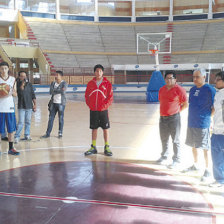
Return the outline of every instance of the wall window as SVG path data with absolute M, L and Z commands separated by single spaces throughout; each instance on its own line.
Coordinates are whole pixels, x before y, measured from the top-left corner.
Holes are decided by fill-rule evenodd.
M 141 1 L 136 1 L 136 5 L 135 10 L 136 16 L 150 16 L 165 15 L 169 15 L 169 0 L 143 0 L 145 1 L 139 0 Z
M 14 9 L 14 0 L 0 0 L 0 8 L 13 9 Z
M 55 0 L 34 0 L 36 1 L 28 0 L 18 0 L 17 3 L 17 7 L 19 10 L 28 11 L 36 12 L 47 13 L 55 13 L 56 11 L 56 4 Z
M 216 1 L 212 1 L 214 2 L 213 7 L 213 12 L 224 12 L 224 0 L 214 0 Z
M 132 1 L 130 0 L 100 0 L 98 1 L 98 5 L 99 9 L 98 10 L 99 16 L 132 16 Z
M 0 0 L 0 8 L 11 9 L 17 8 L 23 11 L 39 12 L 48 13 L 56 13 L 56 0 Z M 138 16 L 168 16 L 169 12 L 170 0 L 135 0 L 135 14 L 138 18 Z M 98 0 L 98 16 L 132 16 L 132 0 Z M 60 13 L 64 14 L 68 14 L 86 16 L 95 16 L 95 0 L 60 0 Z M 209 0 L 173 0 L 173 14 L 176 15 L 199 14 L 208 13 L 209 7 Z M 224 0 L 213 0 L 213 12 L 224 12 Z
M 63 1 L 61 0 L 60 3 L 60 12 L 63 14 L 72 14 L 86 16 L 94 16 L 95 14 L 95 0 L 71 0 Z
M 197 14 L 208 13 L 209 4 L 209 0 L 200 0 L 194 1 L 196 0 L 174 0 L 174 4 L 173 13 L 175 15 L 194 14 Z

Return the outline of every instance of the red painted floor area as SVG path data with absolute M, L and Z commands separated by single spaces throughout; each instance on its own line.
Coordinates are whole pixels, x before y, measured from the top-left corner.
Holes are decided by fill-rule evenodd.
M 18 168 L 0 172 L 0 224 L 7 224 L 86 224 L 156 224 L 160 223 L 173 224 L 183 223 L 185 224 L 214 223 L 215 221 L 212 214 L 212 210 L 201 194 L 194 189 L 189 184 L 178 181 L 176 177 L 165 174 L 159 171 L 126 163 L 90 161 L 86 162 L 62 162 L 37 165 Z

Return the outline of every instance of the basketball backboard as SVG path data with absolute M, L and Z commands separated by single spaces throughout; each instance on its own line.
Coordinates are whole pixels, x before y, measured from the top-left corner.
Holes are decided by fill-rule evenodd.
M 137 33 L 137 54 L 151 54 L 151 51 L 149 50 L 158 50 L 158 54 L 167 54 L 171 53 L 172 34 L 171 32 L 167 32 L 163 33 Z

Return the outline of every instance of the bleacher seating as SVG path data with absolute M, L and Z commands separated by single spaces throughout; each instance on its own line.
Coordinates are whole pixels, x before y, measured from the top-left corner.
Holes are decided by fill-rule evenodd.
M 26 19 L 33 31 L 39 42 L 42 49 L 47 52 L 54 66 L 69 67 L 91 67 L 98 63 L 102 64 L 106 67 L 110 67 L 114 64 L 155 64 L 155 58 L 148 55 L 136 55 L 136 33 L 167 32 L 171 27 L 173 32 L 172 45 L 172 53 L 167 61 L 172 64 L 183 63 L 222 63 L 224 60 L 224 25 L 223 20 L 203 21 L 173 22 L 170 26 L 170 23 L 157 23 L 139 24 L 125 23 L 121 24 L 91 23 L 86 24 L 78 22 L 68 22 L 62 21 L 46 22 L 42 19 L 41 21 L 29 21 L 28 16 Z M 163 55 L 158 56 L 161 64 L 165 61 Z M 209 54 L 213 50 L 221 51 Z M 56 51 L 61 51 L 60 53 Z

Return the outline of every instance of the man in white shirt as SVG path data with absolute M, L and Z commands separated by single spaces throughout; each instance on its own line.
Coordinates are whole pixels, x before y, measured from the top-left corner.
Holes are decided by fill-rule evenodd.
M 224 71 L 223 71 L 216 74 L 215 84 L 218 91 L 215 96 L 215 98 L 213 108 L 214 113 L 213 124 L 213 132 L 211 140 L 211 147 L 213 166 L 213 174 L 215 179 L 214 183 L 210 184 L 211 187 L 224 187 Z
M 13 145 L 13 132 L 16 131 L 16 126 L 15 107 L 13 97 L 17 96 L 16 90 L 15 79 L 14 77 L 10 76 L 9 75 L 9 67 L 8 63 L 4 61 L 0 63 L 0 84 L 7 84 L 10 88 L 9 94 L 5 96 L 1 96 L 0 99 L 0 135 L 4 134 L 5 132 L 5 127 L 7 127 L 8 137 L 9 147 L 8 154 L 13 155 L 17 155 L 21 154 L 17 151 L 16 151 Z

